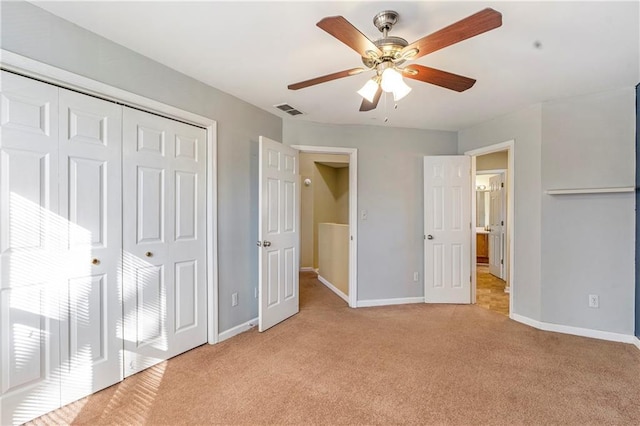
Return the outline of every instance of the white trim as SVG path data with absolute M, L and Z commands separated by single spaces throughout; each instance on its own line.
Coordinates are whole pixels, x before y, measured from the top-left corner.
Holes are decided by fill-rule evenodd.
M 477 169 L 476 160 L 476 156 L 471 156 L 471 187 L 471 235 L 470 239 L 471 245 L 471 259 L 470 257 L 471 265 L 470 269 L 471 277 L 471 303 L 475 305 L 477 294 L 477 225 L 477 202 L 478 197 L 475 189 L 477 185 L 476 178 Z M 425 289 L 425 295 L 426 293 L 426 287 Z
M 463 154 L 471 156 L 476 156 L 483 155 L 506 150 L 510 149 L 513 146 L 514 140 L 510 140 L 504 142 L 468 151 Z
M 509 270 L 507 285 L 509 288 L 509 304 L 510 312 L 513 312 L 514 308 L 515 293 L 517 292 L 517 287 L 514 282 L 516 264 L 515 259 L 515 212 L 514 208 L 515 194 L 515 140 L 508 141 L 465 152 L 464 154 L 472 157 L 472 189 L 475 188 L 476 156 L 483 155 L 506 150 L 508 154 L 507 167 L 507 236 L 508 254 L 507 265 Z M 472 256 L 471 260 L 472 282 L 472 300 L 475 304 L 477 282 L 476 265 L 476 227 L 472 225 Z M 472 191 L 472 216 L 473 224 L 475 224 L 475 213 L 476 191 Z
M 218 343 L 223 341 L 254 328 L 258 323 L 258 317 L 250 320 L 246 322 L 231 328 L 223 332 L 218 334 Z
M 545 190 L 545 193 L 549 195 L 561 195 L 584 194 L 613 193 L 619 193 L 634 192 L 636 188 L 632 187 L 611 187 L 607 188 L 592 188 L 570 189 L 551 189 Z
M 218 248 L 217 225 L 217 131 L 217 123 L 215 122 L 207 127 L 208 154 L 207 169 L 207 216 L 206 220 L 207 234 L 207 302 L 208 344 L 216 344 L 219 340 L 218 305 L 218 288 L 219 284 L 218 271 Z
M 328 288 L 341 298 L 346 302 L 349 303 L 349 299 L 347 295 L 342 292 L 341 290 L 336 287 L 330 282 L 323 277 L 319 275 L 318 275 L 317 279 Z
M 492 169 L 490 170 L 476 170 L 476 175 L 496 174 L 506 173 L 507 169 Z
M 373 307 L 380 306 L 399 305 L 404 304 L 425 303 L 425 297 L 409 297 L 407 298 L 378 299 L 362 300 L 357 301 L 357 307 Z
M 348 302 L 350 307 L 354 308 L 358 307 L 357 294 L 358 283 L 357 278 L 358 259 L 357 254 L 357 230 L 358 218 L 357 195 L 357 154 L 358 150 L 354 148 L 315 146 L 308 145 L 292 145 L 292 147 L 302 152 L 311 153 L 338 154 L 349 155 L 349 230 L 350 234 L 349 267 L 349 291 Z
M 633 343 L 640 351 L 640 338 L 636 337 L 635 336 Z
M 541 330 L 579 336 L 593 338 L 603 340 L 626 343 L 635 344 L 638 340 L 635 336 L 618 333 L 576 327 L 549 323 L 539 321 L 523 316 L 516 314 L 511 314 L 509 318 L 521 323 Z
M 300 267 L 299 270 L 301 272 L 318 272 L 312 267 Z
M 217 207 L 217 124 L 215 120 L 156 101 L 109 85 L 14 53 L 0 48 L 0 68 L 60 86 L 75 90 L 117 103 L 130 106 L 205 128 L 207 133 L 207 145 L 208 149 L 207 170 L 207 241 L 207 342 L 211 344 L 218 342 L 218 284 Z

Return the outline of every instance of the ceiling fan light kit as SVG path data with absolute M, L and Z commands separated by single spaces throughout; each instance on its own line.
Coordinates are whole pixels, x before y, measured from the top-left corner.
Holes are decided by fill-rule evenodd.
M 373 23 L 382 34 L 382 38 L 375 41 L 369 39 L 342 16 L 325 17 L 316 25 L 358 53 L 367 69 L 376 72 L 375 76 L 367 81 L 357 93 L 364 98 L 359 111 L 368 111 L 375 109 L 383 92 L 392 93 L 396 102 L 408 95 L 412 89 L 403 81 L 403 76 L 459 92 L 467 90 L 475 84 L 474 79 L 416 64 L 410 65 L 404 68 L 399 67 L 407 61 L 415 59 L 498 27 L 502 26 L 502 15 L 491 8 L 487 8 L 451 25 L 422 38 L 410 44 L 403 38 L 387 35 L 398 21 L 399 13 L 389 10 L 380 12 L 373 18 Z M 354 68 L 289 85 L 288 89 L 295 90 L 361 73 L 364 68 Z
M 361 89 L 357 93 L 365 99 L 369 101 L 369 102 L 373 102 L 375 96 L 379 86 L 378 77 L 374 77 L 373 79 L 369 79 Z

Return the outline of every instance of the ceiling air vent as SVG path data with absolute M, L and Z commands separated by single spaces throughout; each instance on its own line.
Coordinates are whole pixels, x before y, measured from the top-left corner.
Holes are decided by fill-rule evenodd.
M 292 116 L 300 115 L 304 113 L 302 112 L 288 104 L 284 103 L 285 104 L 274 105 L 275 107 L 288 114 Z

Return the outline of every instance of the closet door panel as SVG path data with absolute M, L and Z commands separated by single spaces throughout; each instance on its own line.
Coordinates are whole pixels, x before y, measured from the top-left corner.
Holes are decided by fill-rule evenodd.
M 173 211 L 174 224 L 172 238 L 175 255 L 172 260 L 174 272 L 174 294 L 172 310 L 174 315 L 173 328 L 175 346 L 186 350 L 192 347 L 192 342 L 206 343 L 206 266 L 205 262 L 206 244 L 205 224 L 206 218 L 206 130 L 176 122 L 173 141 L 174 149 L 173 177 L 175 192 Z
M 125 376 L 134 373 L 206 342 L 206 304 L 205 237 L 204 229 L 205 217 L 206 160 L 204 155 L 206 132 L 202 129 L 125 107 L 123 122 L 124 147 L 123 178 L 124 222 Z
M 58 89 L 50 85 L 2 71 L 2 91 L 0 95 L 0 120 L 1 126 L 0 149 L 0 243 L 0 287 L 5 288 L 49 282 L 53 271 L 55 275 L 60 275 L 56 260 L 59 238 L 59 219 L 56 214 L 58 210 L 57 156 L 58 132 Z
M 58 290 L 64 282 L 65 267 L 60 263 L 60 219 L 58 215 L 57 147 L 58 143 L 58 89 L 50 85 L 2 71 L 2 90 L 0 98 L 0 254 L 0 424 L 22 423 L 58 407 L 60 403 L 59 350 L 59 321 Z
M 60 197 L 60 214 L 64 224 L 64 252 L 67 278 L 61 299 L 61 308 L 65 314 L 61 327 L 61 334 L 64 344 L 61 351 L 62 370 L 62 404 L 73 401 L 118 382 L 122 377 L 122 317 L 120 268 L 122 239 L 121 164 L 122 142 L 122 106 L 60 88 L 59 143 Z

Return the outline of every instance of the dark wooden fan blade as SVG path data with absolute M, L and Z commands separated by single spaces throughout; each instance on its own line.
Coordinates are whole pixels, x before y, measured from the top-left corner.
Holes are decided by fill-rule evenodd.
M 346 70 L 322 76 L 318 77 L 308 80 L 289 85 L 288 84 L 288 89 L 292 90 L 296 90 L 304 88 L 333 80 L 350 76 L 358 74 L 364 71 L 364 68 L 355 68 Z
M 402 51 L 403 54 L 417 48 L 418 52 L 411 59 L 418 58 L 443 48 L 475 36 L 496 28 L 502 26 L 502 14 L 490 8 L 487 8 L 481 11 L 420 39 L 405 47 Z
M 428 83 L 436 85 L 459 92 L 465 91 L 470 88 L 475 84 L 476 80 L 466 77 L 429 67 L 413 64 L 404 68 L 403 75 L 406 77 Z
M 379 85 L 378 88 L 374 96 L 373 102 L 369 102 L 367 99 L 363 99 L 363 101 L 360 107 L 359 111 L 364 112 L 372 110 L 376 108 L 382 94 L 382 89 Z
M 382 53 L 377 46 L 348 21 L 342 16 L 325 17 L 315 25 L 333 36 L 357 52 L 363 57 L 368 57 L 366 51 L 372 51 L 381 56 Z

